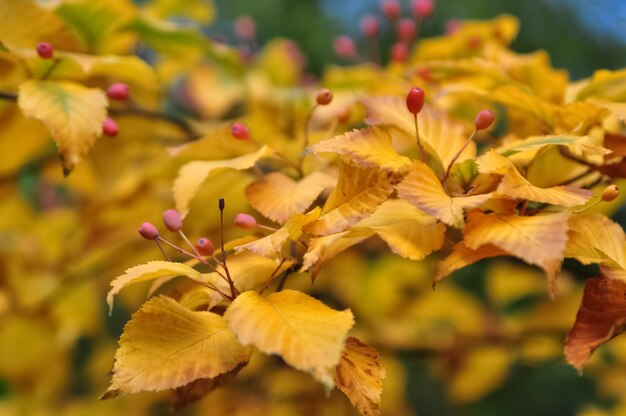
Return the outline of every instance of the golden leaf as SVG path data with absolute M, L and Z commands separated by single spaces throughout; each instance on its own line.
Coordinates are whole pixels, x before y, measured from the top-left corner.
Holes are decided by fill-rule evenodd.
M 150 280 L 165 278 L 170 278 L 178 276 L 186 276 L 193 280 L 198 280 L 202 277 L 201 273 L 192 268 L 181 263 L 170 262 L 166 261 L 152 261 L 145 264 L 135 266 L 126 270 L 125 273 L 115 278 L 111 283 L 111 288 L 107 295 L 107 300 L 110 310 L 112 310 L 114 296 L 118 293 L 125 287 L 129 285 Z
M 20 85 L 18 99 L 18 104 L 26 116 L 41 120 L 47 127 L 56 143 L 61 157 L 64 170 L 67 174 L 88 152 L 102 132 L 102 125 L 106 116 L 107 99 L 101 90 L 88 88 L 76 83 L 67 81 L 51 81 L 29 80 Z
M 244 292 L 235 299 L 224 314 L 225 319 L 244 345 L 253 345 L 266 354 L 278 354 L 290 365 L 297 369 L 309 372 L 329 389 L 334 388 L 333 369 L 339 362 L 348 332 L 355 322 L 350 310 L 338 311 L 331 309 L 319 301 L 303 293 L 291 289 L 271 294 L 266 298 L 253 291 Z
M 323 190 L 336 184 L 336 179 L 324 172 L 314 172 L 297 182 L 281 172 L 273 172 L 262 177 L 249 185 L 246 189 L 246 196 L 251 205 L 265 216 L 273 221 L 283 224 L 294 214 L 301 214 L 314 202 Z
M 232 370 L 240 364 L 249 360 L 253 349 L 241 345 L 222 317 L 210 312 L 193 312 L 186 309 L 170 298 L 161 296 L 154 298 L 145 303 L 132 317 L 125 327 L 115 359 L 111 385 L 101 398 L 105 399 L 112 398 L 122 394 L 135 393 L 142 391 L 157 391 L 180 387 L 200 378 L 212 378 Z
M 223 387 L 230 381 L 235 378 L 238 374 L 247 364 L 247 362 L 242 362 L 233 369 L 212 378 L 205 378 L 197 379 L 186 385 L 176 388 L 172 393 L 172 406 L 174 411 L 178 411 L 191 404 L 201 399 L 215 389 Z
M 439 180 L 433 171 L 426 164 L 419 162 L 414 162 L 413 168 L 401 183 L 396 186 L 399 197 L 406 200 L 422 210 L 447 224 L 458 228 L 462 228 L 464 224 L 464 210 L 474 208 L 479 206 L 485 202 L 491 197 L 491 193 L 464 197 L 450 197 L 444 190 Z
M 624 295 L 626 291 L 626 283 L 624 279 L 624 273 L 613 273 L 610 269 L 602 267 L 601 276 L 592 278 L 586 280 L 581 304 L 577 314 L 575 322 L 570 331 L 565 342 L 564 352 L 568 362 L 580 371 L 585 362 L 596 348 L 621 333 L 626 325 L 626 299 Z
M 387 243 L 393 252 L 399 255 L 412 260 L 420 260 L 435 250 L 441 248 L 446 228 L 433 217 L 418 209 L 405 200 L 399 199 L 391 199 L 386 201 L 371 215 L 365 218 L 353 226 L 353 229 L 365 228 L 374 232 Z
M 509 253 L 491 244 L 485 244 L 475 249 L 470 248 L 462 242 L 458 242 L 454 247 L 451 253 L 444 259 L 438 263 L 434 280 L 432 285 L 435 285 L 455 271 L 484 259 L 493 257 L 510 255 Z
M 267 146 L 264 146 L 256 152 L 231 159 L 226 160 L 208 161 L 193 161 L 188 163 L 181 168 L 175 181 L 173 189 L 176 206 L 182 217 L 186 216 L 188 212 L 190 202 L 194 197 L 202 184 L 210 175 L 218 173 L 227 169 L 244 170 L 250 168 L 260 159 L 269 155 L 271 152 Z
M 336 369 L 335 376 L 335 380 L 338 388 L 347 396 L 354 407 L 364 416 L 373 416 L 380 415 L 380 399 L 382 392 L 382 381 L 385 377 L 385 371 L 380 362 L 380 358 L 378 352 L 373 348 L 368 346 L 356 338 L 351 337 L 346 340 L 346 345 Z
M 542 188 L 535 186 L 522 176 L 510 160 L 498 154 L 495 150 L 491 150 L 477 160 L 480 173 L 493 173 L 504 175 L 497 189 L 496 193 L 509 197 L 528 200 L 562 206 L 571 207 L 584 204 L 587 200 L 593 196 L 593 191 L 567 186 L 556 186 L 548 188 Z
M 418 116 L 420 138 L 423 142 L 425 148 L 438 158 L 444 168 L 450 163 L 458 151 L 466 141 L 468 137 L 463 126 L 449 118 L 446 113 L 426 104 Z M 412 114 L 407 111 L 405 100 L 397 96 L 382 96 L 378 97 L 365 97 L 360 100 L 367 110 L 366 122 L 371 125 L 380 125 L 393 127 L 404 133 L 411 141 L 415 141 L 415 128 Z M 476 144 L 472 141 L 463 151 L 456 162 L 461 162 L 476 157 Z
M 564 256 L 575 258 L 584 264 L 599 263 L 610 267 L 617 268 L 626 269 L 626 236 L 621 226 L 600 213 L 591 215 L 573 215 L 570 219 L 569 223 L 570 227 L 568 233 L 569 237 L 567 243 Z
M 598 156 L 603 156 L 610 153 L 611 151 L 603 147 L 601 142 L 589 136 L 563 135 L 546 135 L 542 136 L 533 136 L 522 139 L 512 141 L 496 149 L 497 152 L 505 156 L 508 156 L 518 152 L 530 150 L 538 150 L 551 145 L 561 145 L 565 146 L 575 155 L 583 157 Z
M 555 295 L 555 284 L 556 274 L 560 269 L 567 238 L 569 212 L 564 212 L 531 216 L 517 216 L 497 214 L 489 215 L 479 212 L 471 213 L 468 218 L 463 242 L 468 247 L 475 250 L 486 244 L 491 244 L 529 263 L 540 267 L 547 273 L 551 296 Z
M 393 191 L 393 186 L 389 174 L 374 168 L 363 168 L 344 162 L 341 166 L 340 176 L 336 187 L 329 197 L 324 207 L 323 214 L 319 219 L 306 226 L 304 230 L 309 233 L 317 235 L 327 235 L 342 231 L 354 224 L 375 210 Z
M 507 106 L 525 111 L 535 116 L 552 127 L 555 123 L 555 118 L 558 107 L 554 104 L 535 95 L 532 92 L 515 85 L 503 85 L 487 93 L 489 98 Z
M 306 153 L 317 153 L 330 152 L 349 157 L 352 162 L 362 167 L 378 167 L 388 171 L 400 171 L 410 166 L 411 160 L 407 157 L 399 155 L 393 147 L 391 142 L 391 138 L 387 132 L 375 127 L 364 129 L 354 130 L 313 145 L 306 149 Z
M 369 233 L 365 233 L 347 231 L 328 235 L 311 239 L 308 244 L 308 250 L 303 257 L 303 263 L 300 272 L 304 272 L 312 268 L 312 279 L 314 281 L 321 268 L 322 265 L 352 246 L 358 244 L 371 236 Z

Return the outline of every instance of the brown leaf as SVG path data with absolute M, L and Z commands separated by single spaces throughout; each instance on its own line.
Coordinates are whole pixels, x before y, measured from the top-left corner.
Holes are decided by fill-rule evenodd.
M 564 353 L 568 362 L 581 372 L 583 365 L 593 352 L 598 347 L 621 333 L 626 325 L 626 282 L 621 279 L 606 276 L 608 269 L 602 267 L 603 275 L 586 280 L 581 306 L 578 311 L 575 322 L 566 339 Z

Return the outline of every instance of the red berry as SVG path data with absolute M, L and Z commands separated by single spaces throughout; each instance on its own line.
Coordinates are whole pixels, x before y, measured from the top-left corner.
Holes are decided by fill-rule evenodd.
M 233 24 L 234 28 L 235 35 L 239 38 L 245 40 L 254 38 L 256 33 L 256 25 L 254 19 L 247 15 L 243 15 L 236 18 Z
M 39 42 L 36 49 L 39 56 L 44 59 L 49 59 L 53 57 L 54 51 L 54 50 L 51 44 L 47 42 Z
M 203 237 L 199 239 L 198 239 L 196 243 L 196 248 L 201 255 L 206 256 L 211 256 L 214 252 L 214 247 L 213 243 L 209 238 Z
M 324 88 L 320 90 L 319 90 L 316 96 L 316 102 L 320 105 L 329 105 L 333 98 L 333 94 L 331 90 Z
M 416 26 L 413 20 L 405 18 L 398 21 L 396 28 L 396 36 L 399 41 L 408 42 L 412 40 L 415 35 L 416 31 Z
M 398 0 L 383 0 L 381 4 L 381 8 L 385 16 L 390 20 L 394 20 L 398 18 L 400 14 L 400 8 Z
M 117 135 L 119 131 L 119 128 L 116 122 L 111 118 L 106 118 L 103 124 L 103 129 L 102 127 L 103 134 L 108 136 L 113 137 Z
M 240 213 L 236 215 L 235 220 L 234 222 L 236 226 L 245 229 L 252 229 L 256 228 L 257 224 L 257 223 L 256 219 L 252 216 L 248 214 L 242 213 Z
M 158 236 L 158 231 L 154 225 L 152 223 L 148 222 L 143 222 L 139 229 L 139 233 L 142 237 L 146 239 L 151 240 Z
M 123 101 L 128 99 L 130 95 L 130 89 L 127 83 L 114 83 L 109 86 L 107 90 L 107 95 L 110 99 Z
M 245 140 L 249 139 L 250 135 L 248 128 L 243 123 L 239 122 L 236 122 L 231 125 L 231 133 L 233 137 L 239 140 Z
M 407 95 L 406 100 L 407 109 L 413 114 L 418 114 L 422 109 L 424 105 L 424 91 L 420 88 L 414 87 L 409 90 Z
M 333 46 L 336 54 L 344 58 L 352 58 L 356 57 L 356 47 L 352 39 L 345 35 L 340 35 L 335 38 Z
M 602 201 L 606 202 L 610 202 L 616 199 L 619 195 L 619 188 L 615 185 L 613 184 L 608 186 L 602 191 L 601 197 Z
M 182 219 L 178 211 L 174 209 L 169 209 L 163 212 L 163 220 L 166 227 L 169 230 L 173 232 L 178 232 L 182 227 Z
M 476 130 L 484 130 L 490 127 L 494 121 L 495 117 L 494 113 L 489 110 L 481 110 L 476 117 L 474 122 Z
M 391 57 L 393 61 L 398 62 L 406 62 L 408 58 L 409 50 L 408 52 L 408 47 L 405 43 L 401 42 L 400 42 L 393 44 L 391 51 Z
M 379 31 L 379 27 L 380 27 L 378 19 L 373 15 L 365 15 L 360 22 L 360 27 L 363 34 L 367 37 L 374 37 L 378 35 Z
M 425 19 L 431 16 L 433 12 L 434 8 L 433 0 L 413 0 L 412 4 L 414 16 L 418 19 Z

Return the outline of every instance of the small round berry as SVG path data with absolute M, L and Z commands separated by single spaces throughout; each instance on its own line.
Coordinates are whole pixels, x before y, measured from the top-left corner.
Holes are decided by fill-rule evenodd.
M 418 19 L 425 19 L 431 16 L 433 12 L 434 8 L 433 0 L 413 0 L 412 5 L 414 16 Z
M 231 125 L 231 133 L 233 137 L 239 140 L 245 140 L 249 139 L 250 135 L 249 131 L 246 125 L 240 122 L 236 122 Z
M 408 110 L 413 114 L 418 114 L 422 109 L 424 105 L 424 90 L 420 88 L 414 87 L 409 90 L 406 99 L 406 105 Z
M 447 35 L 450 35 L 455 33 L 459 31 L 461 27 L 462 24 L 460 20 L 452 18 L 452 19 L 447 20 L 445 23 L 445 28 L 444 30 Z
M 196 244 L 196 248 L 199 253 L 204 256 L 211 256 L 214 252 L 214 247 L 213 243 L 209 238 L 203 237 L 197 240 Z
M 482 110 L 476 117 L 474 122 L 476 130 L 484 130 L 490 127 L 494 121 L 495 117 L 494 113 L 489 110 Z
M 316 102 L 320 105 L 326 105 L 330 104 L 333 98 L 333 94 L 332 91 L 326 88 L 325 88 L 318 90 L 316 97 Z
M 356 47 L 352 39 L 345 35 L 339 35 L 334 40 L 333 47 L 336 54 L 341 57 L 346 58 L 353 58 L 357 55 L 356 51 Z
M 366 15 L 361 19 L 360 24 L 360 28 L 362 33 L 367 37 L 374 37 L 378 35 L 380 26 L 379 22 L 375 15 Z
M 234 222 L 236 226 L 245 229 L 252 229 L 256 228 L 257 224 L 257 223 L 256 219 L 252 216 L 248 214 L 243 213 L 239 213 L 235 216 L 235 220 Z
M 142 237 L 146 239 L 151 240 L 155 238 L 159 235 L 158 231 L 154 225 L 152 223 L 148 222 L 143 222 L 139 229 L 139 233 Z
M 398 18 L 400 14 L 400 6 L 398 0 L 382 0 L 381 7 L 382 11 L 386 17 L 390 20 L 394 20 Z
M 610 202 L 614 200 L 619 196 L 619 191 L 620 193 L 618 186 L 617 186 L 613 184 L 608 186 L 602 191 L 601 197 L 602 201 L 606 202 Z
M 113 83 L 108 87 L 107 92 L 107 97 L 114 100 L 118 100 L 123 101 L 128 99 L 130 95 L 130 89 L 127 83 Z
M 240 39 L 248 40 L 254 38 L 256 34 L 256 24 L 253 18 L 247 15 L 243 15 L 236 18 L 233 24 L 235 35 Z
M 54 49 L 50 43 L 46 42 L 39 42 L 36 48 L 37 52 L 37 53 L 40 57 L 44 59 L 48 59 L 52 58 L 54 53 Z
M 111 118 L 106 118 L 103 124 L 102 130 L 104 135 L 112 137 L 116 136 L 119 132 L 119 128 L 116 122 Z
M 174 209 L 169 209 L 163 212 L 163 221 L 167 229 L 173 232 L 178 232 L 182 227 L 182 219 L 178 211 Z
M 405 43 L 401 42 L 397 42 L 392 46 L 391 53 L 391 59 L 396 62 L 407 62 L 409 52 L 408 47 Z
M 398 40 L 404 42 L 410 42 L 415 35 L 416 31 L 416 26 L 413 20 L 405 18 L 400 20 L 399 20 L 396 26 L 396 35 Z

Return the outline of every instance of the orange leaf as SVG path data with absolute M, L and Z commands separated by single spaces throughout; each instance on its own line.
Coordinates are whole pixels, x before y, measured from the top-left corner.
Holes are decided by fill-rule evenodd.
M 474 249 L 468 247 L 462 242 L 455 245 L 451 253 L 437 264 L 436 274 L 433 283 L 435 285 L 455 271 L 486 258 L 509 255 L 509 253 L 491 244 L 486 244 Z
M 596 348 L 621 333 L 626 325 L 626 283 L 623 279 L 623 275 L 619 278 L 607 276 L 613 274 L 608 269 L 602 268 L 602 272 L 609 272 L 602 276 L 591 278 L 586 281 L 582 301 L 575 322 L 568 335 L 565 344 L 564 353 L 568 362 L 580 371 L 585 362 Z

